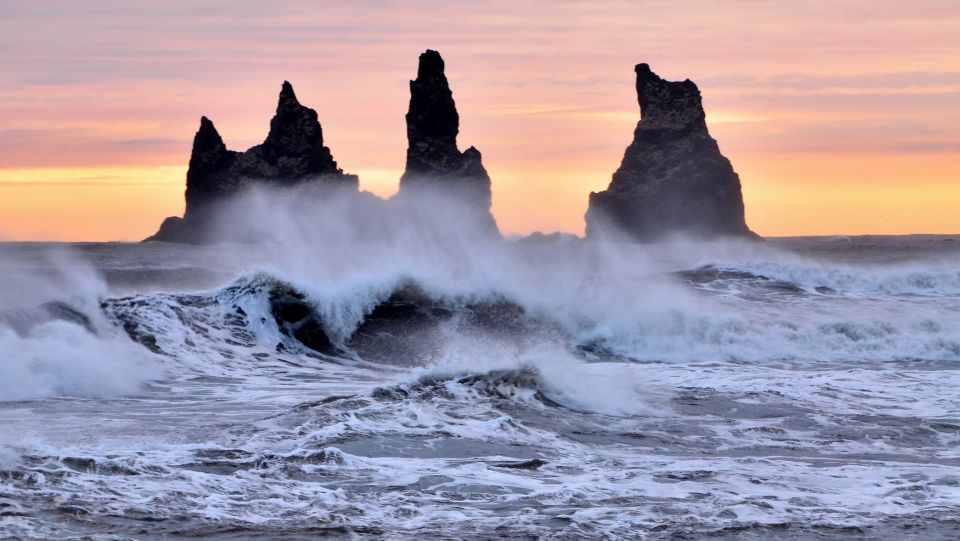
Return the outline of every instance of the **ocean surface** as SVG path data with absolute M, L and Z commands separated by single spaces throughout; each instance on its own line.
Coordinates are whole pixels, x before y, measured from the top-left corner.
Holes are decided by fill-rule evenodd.
M 581 242 L 565 238 L 483 243 L 394 231 L 379 243 L 327 230 L 289 243 L 217 245 L 0 243 L 0 539 L 299 539 L 317 537 L 364 539 L 542 539 L 897 540 L 960 539 L 960 236 L 776 238 L 760 243 L 674 243 L 644 246 Z

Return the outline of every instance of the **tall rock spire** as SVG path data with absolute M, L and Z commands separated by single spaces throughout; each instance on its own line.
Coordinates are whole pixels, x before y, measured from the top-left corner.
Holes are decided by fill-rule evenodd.
M 491 185 L 489 176 L 482 164 L 480 152 L 473 146 L 461 153 L 457 145 L 457 137 L 459 130 L 459 117 L 445 73 L 445 63 L 437 51 L 428 50 L 420 55 L 417 78 L 410 82 L 411 99 L 406 117 L 408 145 L 405 171 L 400 182 L 401 194 L 424 188 L 430 188 L 442 193 L 461 198 L 472 208 L 495 230 L 496 225 L 490 212 L 491 200 Z
M 407 172 L 414 174 L 446 174 L 449 167 L 448 161 L 459 156 L 456 140 L 459 132 L 459 117 L 445 73 L 445 64 L 439 52 L 428 50 L 420 55 L 417 78 L 410 82 L 411 95 L 408 113 L 406 115 L 407 133 L 409 145 L 407 155 Z
M 614 231 L 638 241 L 654 241 L 673 234 L 683 234 L 697 238 L 709 238 L 721 236 L 741 236 L 757 238 L 746 226 L 740 180 L 728 159 L 721 154 L 716 141 L 709 135 L 699 90 L 693 81 L 672 82 L 664 80 L 651 71 L 647 63 L 635 66 L 638 100 L 642 116 L 635 130 L 633 142 L 627 147 L 624 157 L 607 190 L 590 194 L 587 222 L 587 237 L 597 237 Z

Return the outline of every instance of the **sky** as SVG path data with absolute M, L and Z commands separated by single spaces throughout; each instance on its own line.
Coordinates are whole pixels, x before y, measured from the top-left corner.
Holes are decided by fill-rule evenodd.
M 761 235 L 960 233 L 960 7 L 956 0 L 636 1 L 495 0 L 479 2 L 373 0 L 344 2 L 270 1 L 109 1 L 61 2 L 0 0 L 0 240 L 138 240 L 152 234 L 165 216 L 182 214 L 184 179 L 192 141 L 202 114 L 212 119 L 230 149 L 243 150 L 265 139 L 282 81 L 291 81 L 301 102 L 317 110 L 327 144 L 343 170 L 360 175 L 361 188 L 386 197 L 396 191 L 406 155 L 405 114 L 419 53 L 428 48 L 440 50 L 461 118 L 460 147 L 477 146 L 493 181 L 494 213 L 503 232 L 524 234 L 537 230 L 582 233 L 588 193 L 606 188 L 639 119 L 632 66 L 643 61 L 665 79 L 693 79 L 702 91 L 709 129 L 741 177 L 748 224 Z

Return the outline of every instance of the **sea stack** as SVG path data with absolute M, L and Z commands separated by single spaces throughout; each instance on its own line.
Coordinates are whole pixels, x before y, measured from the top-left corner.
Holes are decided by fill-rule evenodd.
M 708 239 L 726 236 L 759 238 L 746 226 L 740 180 L 729 160 L 722 155 L 716 142 L 708 132 L 700 93 L 695 83 L 688 79 L 681 82 L 666 81 L 653 73 L 647 63 L 635 66 L 637 94 L 641 112 L 632 143 L 627 148 L 622 161 L 606 191 L 591 193 L 586 218 L 588 239 L 611 235 L 643 242 L 653 242 L 672 235 L 682 235 L 697 239 Z
M 243 152 L 228 150 L 212 122 L 206 117 L 201 118 L 200 127 L 195 136 L 187 175 L 186 206 L 183 218 L 171 217 L 165 220 L 156 234 L 146 240 L 189 243 L 201 243 L 213 241 L 211 229 L 216 209 L 231 197 L 254 185 L 289 186 L 307 182 L 319 182 L 358 191 L 358 176 L 344 173 L 336 164 L 328 147 L 324 146 L 322 130 L 316 111 L 300 104 L 290 83 L 283 82 L 275 115 L 271 121 L 269 134 L 264 142 Z
M 459 117 L 445 73 L 445 64 L 439 53 L 433 50 L 427 50 L 420 55 L 417 77 L 410 82 L 411 97 L 406 118 L 408 145 L 405 171 L 400 182 L 400 196 L 428 189 L 441 194 L 461 199 L 492 231 L 496 232 L 496 224 L 490 211 L 491 203 L 491 181 L 481 161 L 481 153 L 472 146 L 462 152 L 458 149 Z

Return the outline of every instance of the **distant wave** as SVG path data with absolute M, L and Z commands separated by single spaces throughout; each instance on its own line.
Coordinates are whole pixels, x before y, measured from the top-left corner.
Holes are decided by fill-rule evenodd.
M 910 263 L 886 266 L 827 265 L 807 260 L 789 261 L 761 260 L 708 265 L 689 271 L 692 278 L 708 281 L 728 279 L 750 279 L 766 281 L 768 285 L 790 288 L 807 293 L 828 292 L 851 295 L 934 296 L 960 297 L 960 262 L 948 261 L 940 262 Z

